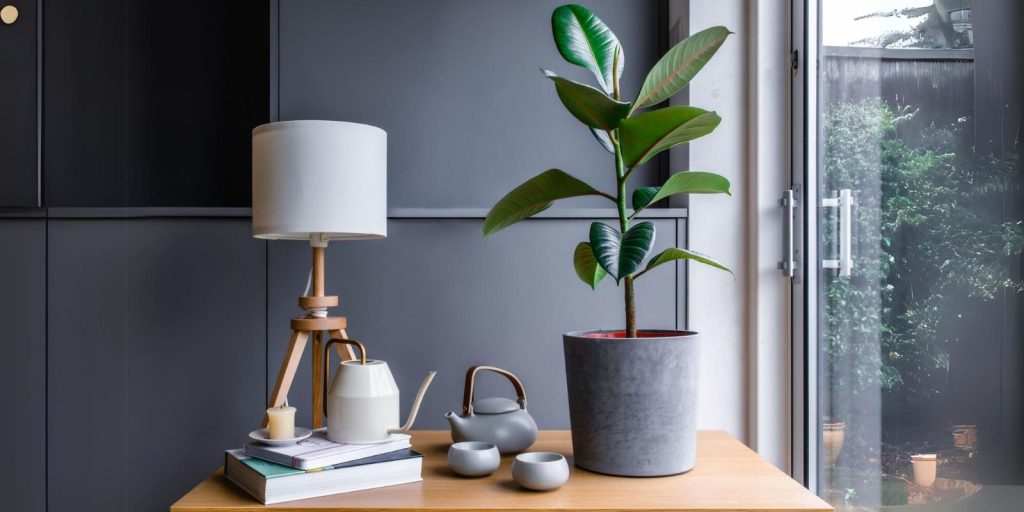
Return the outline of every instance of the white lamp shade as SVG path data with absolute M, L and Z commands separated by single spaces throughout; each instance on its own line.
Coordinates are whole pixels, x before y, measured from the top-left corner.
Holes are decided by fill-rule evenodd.
M 365 239 L 384 238 L 387 233 L 386 132 L 376 127 L 357 123 L 313 120 L 301 120 L 265 124 L 253 129 L 252 152 L 252 173 L 253 231 L 256 238 L 309 240 L 312 235 L 322 233 L 329 239 Z

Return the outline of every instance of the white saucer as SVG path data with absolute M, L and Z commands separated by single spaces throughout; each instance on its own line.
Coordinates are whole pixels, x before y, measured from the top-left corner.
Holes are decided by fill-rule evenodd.
M 272 446 L 282 446 L 294 444 L 311 436 L 312 431 L 308 429 L 300 427 L 295 427 L 294 432 L 296 436 L 292 438 L 280 439 L 270 439 L 268 429 L 262 428 L 249 433 L 249 438 L 259 443 Z
M 391 433 L 385 438 L 380 440 L 363 442 L 351 442 L 345 444 L 356 445 L 374 445 L 386 443 L 394 441 L 402 437 L 412 437 L 408 434 L 402 433 Z

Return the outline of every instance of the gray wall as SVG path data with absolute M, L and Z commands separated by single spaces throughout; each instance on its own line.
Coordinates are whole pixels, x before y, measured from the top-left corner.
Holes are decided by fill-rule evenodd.
M 389 198 L 393 212 L 386 241 L 333 243 L 328 252 L 327 287 L 342 298 L 336 313 L 350 318 L 349 334 L 366 342 L 373 357 L 388 360 L 403 390 L 403 413 L 409 408 L 410 394 L 428 369 L 440 372 L 420 414 L 419 428 L 444 428 L 443 413 L 460 405 L 464 371 L 470 364 L 489 363 L 515 370 L 525 381 L 532 411 L 542 428 L 567 427 L 560 335 L 568 330 L 618 327 L 622 320 L 620 290 L 609 280 L 594 293 L 576 279 L 571 266 L 571 251 L 594 219 L 610 220 L 614 212 L 598 202 L 571 201 L 484 242 L 479 235 L 484 209 L 527 177 L 556 166 L 609 188 L 611 159 L 560 105 L 551 85 L 537 70 L 543 65 L 577 80 L 593 81 L 586 73 L 561 61 L 550 40 L 549 17 L 555 1 L 336 2 L 286 0 L 271 2 L 272 70 L 271 117 L 344 119 L 380 125 L 389 131 Z M 0 214 L 0 326 L 0 382 L 26 402 L 23 428 L 2 433 L 20 442 L 8 448 L 22 464 L 0 473 L 0 487 L 12 510 L 161 511 L 221 463 L 224 449 L 241 446 L 247 432 L 257 426 L 288 337 L 288 318 L 300 314 L 295 301 L 304 286 L 310 258 L 307 244 L 252 240 L 247 209 L 54 208 Z M 625 89 L 634 92 L 661 45 L 659 3 L 600 0 L 587 4 L 615 28 L 627 50 Z M 664 267 L 639 283 L 640 319 L 646 328 L 684 327 L 684 268 Z M 655 210 L 659 248 L 685 244 L 685 210 Z M 309 354 L 290 397 L 302 410 L 301 423 L 309 423 Z M 509 384 L 485 374 L 479 394 L 510 396 Z M 637 173 L 636 186 L 652 182 L 666 169 L 660 160 Z M 45 172 L 72 172 L 61 160 L 47 159 Z
M 591 218 L 532 220 L 485 241 L 481 240 L 479 219 L 430 220 L 426 219 L 391 220 L 388 239 L 380 241 L 334 243 L 328 248 L 327 293 L 340 295 L 339 313 L 349 317 L 348 335 L 365 342 L 371 357 L 387 360 L 403 392 L 403 413 L 410 406 L 412 394 L 428 370 L 440 372 L 425 400 L 416 427 L 421 428 L 448 428 L 442 414 L 461 405 L 465 370 L 473 364 L 490 364 L 512 370 L 525 382 L 531 412 L 543 428 L 569 428 L 560 334 L 575 330 L 623 327 L 621 290 L 609 279 L 594 292 L 576 278 L 571 263 L 572 248 L 585 235 Z M 295 302 L 306 282 L 310 253 L 307 243 L 273 243 L 269 244 L 268 361 L 277 365 L 286 350 L 289 334 L 287 318 L 301 314 Z M 652 328 L 680 328 L 676 271 L 667 269 L 637 283 L 640 324 Z M 657 219 L 658 236 L 656 250 L 683 244 L 684 234 L 675 219 Z M 290 401 L 308 415 L 310 373 L 307 365 L 299 373 Z M 511 386 L 500 377 L 485 375 L 478 396 L 514 396 Z M 272 370 L 267 377 L 271 385 L 276 374 Z
M 282 120 L 316 118 L 363 122 L 384 128 L 389 136 L 389 207 L 422 209 L 487 208 L 510 189 L 548 168 L 558 167 L 604 189 L 615 190 L 612 156 L 599 147 L 590 132 L 567 112 L 539 68 L 548 68 L 573 79 L 593 84 L 590 72 L 564 62 L 553 44 L 550 21 L 552 10 L 565 1 L 453 0 L 426 2 L 415 0 L 279 0 L 275 14 L 277 35 L 270 43 L 278 67 L 273 86 L 273 117 Z M 413 390 L 428 369 L 443 369 L 424 406 L 422 427 L 443 427 L 442 413 L 459 405 L 464 368 L 484 361 L 520 372 L 529 388 L 551 391 L 529 404 L 543 426 L 568 427 L 558 335 L 572 329 L 618 326 L 622 316 L 619 293 L 607 284 L 596 296 L 574 277 L 570 250 L 585 237 L 590 219 L 549 220 L 527 223 L 482 243 L 478 219 L 437 219 L 391 222 L 387 241 L 367 244 L 337 244 L 329 252 L 328 286 L 340 293 L 344 312 L 351 317 L 350 336 L 363 338 L 395 367 L 403 389 Z M 622 86 L 627 95 L 637 92 L 648 70 L 656 61 L 666 33 L 660 29 L 663 7 L 656 1 L 595 0 L 586 4 L 612 27 L 624 47 L 626 61 Z M 270 317 L 297 313 L 294 297 L 304 285 L 309 249 L 295 244 L 270 244 Z M 670 272 L 640 285 L 644 325 L 677 327 L 676 277 Z M 267 326 L 271 335 L 270 360 L 278 360 L 287 345 L 287 325 Z M 660 159 L 636 171 L 633 187 L 654 184 L 664 163 Z M 684 244 L 673 219 L 659 222 L 659 245 Z M 587 198 L 557 203 L 553 209 L 610 206 L 602 199 Z M 480 392 L 509 394 L 508 386 L 487 376 Z M 401 286 L 404 293 L 390 296 L 380 283 Z M 307 390 L 309 376 L 301 373 L 298 379 Z M 295 403 L 308 403 L 304 392 Z
M 541 75 L 540 67 L 594 85 L 592 74 L 563 60 L 552 42 L 550 14 L 563 0 L 451 0 L 426 2 L 419 0 L 280 0 L 279 5 L 279 33 L 271 48 L 278 53 L 277 116 L 280 120 L 323 119 L 355 121 L 380 126 L 389 134 L 389 200 L 392 207 L 414 208 L 490 207 L 499 197 L 528 178 L 555 166 L 611 191 L 615 189 L 612 155 L 601 149 L 587 128 L 565 111 L 557 97 L 552 82 Z M 662 37 L 659 1 L 593 0 L 585 4 L 609 24 L 622 43 L 626 59 L 622 87 L 627 99 L 635 95 L 657 57 Z M 632 186 L 649 185 L 657 178 L 659 160 L 636 171 Z M 604 199 L 586 198 L 554 206 L 608 207 Z

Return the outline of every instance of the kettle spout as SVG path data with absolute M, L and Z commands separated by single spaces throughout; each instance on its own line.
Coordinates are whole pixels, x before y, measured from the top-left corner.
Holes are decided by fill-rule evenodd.
M 465 423 L 465 418 L 455 413 L 455 411 L 449 411 L 445 416 L 449 423 L 450 427 L 453 432 L 457 432 L 461 431 Z
M 414 399 L 410 413 L 404 425 L 397 429 L 389 429 L 388 433 L 408 433 L 411 429 L 415 420 L 423 398 L 429 386 L 437 373 L 436 371 L 430 371 L 423 381 Z

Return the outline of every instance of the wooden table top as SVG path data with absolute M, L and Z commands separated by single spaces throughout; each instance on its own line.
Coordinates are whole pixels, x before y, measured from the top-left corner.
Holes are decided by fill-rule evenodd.
M 414 483 L 264 506 L 224 478 L 221 468 L 170 507 L 172 512 L 254 511 L 268 509 L 295 511 L 348 510 L 359 511 L 410 511 L 415 510 L 492 511 L 521 510 L 610 511 L 640 510 L 649 511 L 832 511 L 830 506 L 724 431 L 700 431 L 698 435 L 698 453 L 696 467 L 687 474 L 654 478 L 630 478 L 606 476 L 573 467 L 568 483 L 560 489 L 548 492 L 523 491 L 512 481 L 510 473 L 511 456 L 504 457 L 498 471 L 485 478 L 463 478 L 451 473 L 446 464 L 446 451 L 451 441 L 448 431 L 415 431 L 413 435 L 413 447 L 424 454 L 423 481 Z M 554 451 L 571 457 L 571 439 L 568 431 L 543 431 L 529 451 Z

